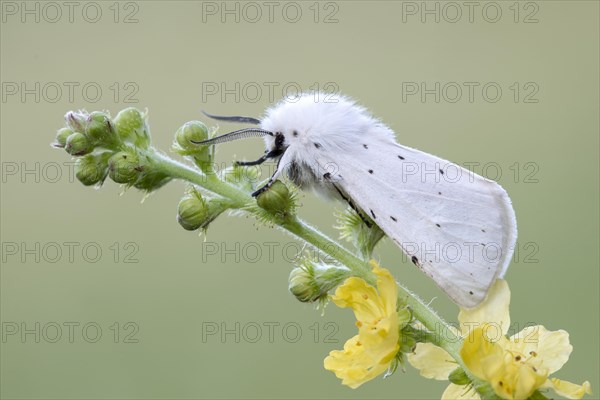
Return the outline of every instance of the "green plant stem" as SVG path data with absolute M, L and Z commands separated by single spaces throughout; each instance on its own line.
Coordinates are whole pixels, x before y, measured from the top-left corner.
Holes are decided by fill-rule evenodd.
M 332 240 L 316 229 L 297 217 L 291 219 L 283 222 L 280 226 L 291 233 L 316 247 L 321 251 L 329 255 L 337 260 L 342 264 L 352 269 L 356 276 L 358 276 L 373 284 L 375 279 L 368 265 L 367 265 L 353 254 L 338 243 Z
M 240 208 L 254 200 L 251 196 L 226 182 L 220 180 L 214 175 L 206 175 L 198 170 L 167 157 L 161 153 L 155 152 L 154 155 L 156 164 L 155 167 L 164 173 L 176 179 L 184 180 L 203 188 L 230 200 L 233 208 Z
M 454 333 L 443 319 L 421 299 L 402 285 L 399 284 L 399 300 L 411 308 L 414 316 L 433 334 L 429 336 L 434 344 L 442 348 L 449 353 L 471 378 L 476 389 L 483 394 L 486 383 L 478 379 L 469 373 L 460 356 L 460 349 L 462 345 L 462 338 Z M 376 278 L 370 268 L 365 262 L 336 242 L 302 220 L 294 216 L 281 222 L 275 222 L 284 230 L 312 245 L 335 259 L 352 270 L 356 275 L 364 279 L 371 284 L 375 284 Z M 221 196 L 231 202 L 232 208 L 241 209 L 255 200 L 248 194 L 228 183 L 221 180 L 215 175 L 207 175 L 198 170 L 176 161 L 156 151 L 153 156 L 157 168 L 171 177 L 189 182 Z

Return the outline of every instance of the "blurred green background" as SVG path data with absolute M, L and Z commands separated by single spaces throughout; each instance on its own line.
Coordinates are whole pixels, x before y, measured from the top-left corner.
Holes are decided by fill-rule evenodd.
M 355 333 L 353 313 L 330 306 L 324 314 L 296 301 L 287 291 L 287 279 L 298 244 L 280 231 L 256 226 L 251 219 L 223 216 L 211 225 L 207 238 L 183 230 L 175 220 L 177 204 L 186 186 L 174 181 L 141 203 L 142 194 L 107 182 L 101 191 L 84 187 L 71 177 L 71 158 L 49 146 L 68 109 L 117 111 L 128 106 L 149 109 L 154 144 L 168 153 L 175 130 L 187 120 L 201 119 L 201 108 L 215 113 L 259 116 L 272 101 L 300 89 L 338 90 L 355 98 L 394 129 L 399 142 L 450 159 L 498 181 L 508 190 L 516 210 L 519 229 L 518 252 L 507 275 L 512 291 L 512 320 L 519 329 L 530 322 L 568 331 L 574 348 L 570 361 L 556 376 L 580 383 L 588 379 L 599 394 L 599 119 L 599 5 L 598 1 L 475 2 L 472 10 L 460 3 L 369 1 L 243 3 L 182 1 L 76 2 L 72 9 L 62 3 L 2 1 L 1 36 L 2 265 L 1 270 L 1 398 L 439 398 L 447 383 L 424 380 L 410 367 L 388 379 L 373 381 L 356 390 L 348 389 L 322 367 L 323 358 Z M 404 283 L 434 305 L 446 319 L 455 321 L 457 309 L 425 276 L 404 260 L 398 248 L 386 241 L 377 249 L 378 258 Z M 300 215 L 334 236 L 334 205 L 304 194 Z M 260 139 L 221 145 L 218 160 L 255 159 L 264 150 Z M 238 126 L 222 126 L 221 133 Z

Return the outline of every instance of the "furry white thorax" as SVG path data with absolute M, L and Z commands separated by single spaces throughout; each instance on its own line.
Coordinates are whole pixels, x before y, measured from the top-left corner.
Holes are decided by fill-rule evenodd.
M 285 151 L 279 163 L 278 173 L 285 172 L 291 180 L 303 190 L 312 189 L 321 195 L 338 197 L 337 191 L 322 177 L 327 171 L 322 168 L 316 158 L 319 152 L 327 152 L 331 154 L 351 151 L 351 148 L 369 136 L 373 139 L 395 143 L 395 136 L 392 130 L 368 113 L 366 109 L 344 95 L 315 92 L 302 94 L 297 98 L 283 100 L 267 110 L 261 121 L 261 128 L 277 134 L 283 134 Z M 275 136 L 265 136 L 266 151 L 275 149 Z

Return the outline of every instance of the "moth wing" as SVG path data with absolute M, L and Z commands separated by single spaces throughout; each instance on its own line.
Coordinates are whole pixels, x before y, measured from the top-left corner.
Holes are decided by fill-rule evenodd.
M 511 260 L 516 239 L 516 221 L 514 211 L 507 193 L 500 185 L 439 157 L 386 140 L 374 137 L 364 143 L 357 143 L 350 151 L 328 152 L 316 161 L 324 171 L 330 172 L 328 178 L 357 206 L 373 219 L 377 224 L 407 255 L 428 276 L 457 304 L 466 308 L 472 308 L 483 300 L 495 279 L 503 276 Z

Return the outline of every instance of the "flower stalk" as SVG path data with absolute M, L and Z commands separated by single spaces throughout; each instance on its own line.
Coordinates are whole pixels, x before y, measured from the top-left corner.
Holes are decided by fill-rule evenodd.
M 349 340 L 342 351 L 333 351 L 325 365 L 355 388 L 388 368 L 388 375 L 404 360 L 404 355 L 413 352 L 418 345 L 436 346 L 452 358 L 452 370 L 444 378 L 459 386 L 472 388 L 482 400 L 499 399 L 498 391 L 465 363 L 465 343 L 460 333 L 452 328 L 424 301 L 404 286 L 396 282 L 388 271 L 369 261 L 374 247 L 384 234 L 379 228 L 366 229 L 361 218 L 353 213 L 340 213 L 339 226 L 343 238 L 352 242 L 357 249 L 356 254 L 296 216 L 296 193 L 279 180 L 255 199 L 250 195 L 255 189 L 257 174 L 235 165 L 218 175 L 213 168 L 214 148 L 193 144 L 214 136 L 215 132 L 199 121 L 188 122 L 177 131 L 172 150 L 192 162 L 193 167 L 170 158 L 152 146 L 146 112 L 128 108 L 120 112 L 113 120 L 107 112 L 69 112 L 65 117 L 67 126 L 57 132 L 55 146 L 78 158 L 77 178 L 85 185 L 101 185 L 108 176 L 116 182 L 148 192 L 156 190 L 174 178 L 191 184 L 178 207 L 178 222 L 187 230 L 205 230 L 212 221 L 229 209 L 252 215 L 259 221 L 275 226 L 310 245 L 331 258 L 333 262 L 317 263 L 305 258 L 302 265 L 291 272 L 290 291 L 302 302 L 326 302 L 330 291 L 339 286 L 332 300 L 340 307 L 352 307 L 358 319 L 359 335 Z M 536 387 L 530 391 L 529 399 L 545 399 Z M 551 382 L 563 392 L 571 388 L 558 381 Z M 477 358 L 471 357 L 471 365 L 476 365 Z M 371 349 L 362 347 L 364 343 L 371 343 Z M 372 306 L 365 315 L 367 302 Z M 380 351 L 373 355 L 372 349 Z

